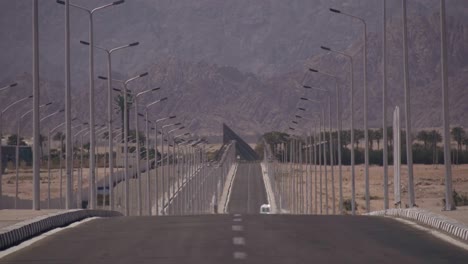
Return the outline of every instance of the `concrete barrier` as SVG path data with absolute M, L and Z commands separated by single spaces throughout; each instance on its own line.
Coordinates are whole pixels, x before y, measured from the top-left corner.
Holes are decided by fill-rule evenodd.
M 101 210 L 82 210 L 79 209 L 75 210 L 70 210 L 63 212 L 59 212 L 37 217 L 24 221 L 15 224 L 1 229 L 0 232 L 0 251 L 16 245 L 26 240 L 55 228 L 66 226 L 74 222 L 82 220 L 91 217 L 109 217 L 122 216 L 120 212 Z
M 468 242 L 468 226 L 458 222 L 450 218 L 431 212 L 418 208 L 411 208 L 409 209 L 391 209 L 372 212 L 367 215 L 374 216 L 389 216 L 402 218 L 414 221 L 445 232 L 449 234 L 466 242 Z
M 268 203 L 270 204 L 271 212 L 272 214 L 282 213 L 277 207 L 276 202 L 276 198 L 274 194 L 270 180 L 270 177 L 268 169 L 268 164 L 264 162 L 261 163 L 261 164 L 263 180 L 264 183 L 267 196 Z

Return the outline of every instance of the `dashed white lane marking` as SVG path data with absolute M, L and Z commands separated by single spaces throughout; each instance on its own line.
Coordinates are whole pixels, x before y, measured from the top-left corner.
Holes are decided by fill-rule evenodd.
M 241 217 L 241 214 L 234 214 L 234 217 Z
M 234 218 L 233 221 L 236 222 L 242 222 L 242 218 Z
M 233 244 L 236 245 L 241 245 L 239 246 L 245 245 L 245 239 L 242 237 L 233 237 Z
M 248 255 L 244 252 L 234 252 L 233 254 L 233 258 L 236 259 L 245 259 L 247 256 Z
M 38 236 L 32 238 L 21 243 L 17 245 L 0 252 L 0 259 L 10 254 L 20 250 L 29 246 L 35 243 L 36 242 L 53 235 L 63 230 L 70 229 L 82 224 L 99 218 L 100 217 L 91 217 L 71 224 L 65 227 L 57 228 L 51 230 Z
M 237 231 L 238 232 L 243 231 L 243 226 L 241 225 L 232 225 L 232 231 Z

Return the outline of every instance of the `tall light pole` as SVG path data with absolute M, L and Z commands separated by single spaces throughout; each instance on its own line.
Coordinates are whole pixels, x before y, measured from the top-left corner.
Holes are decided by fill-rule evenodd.
M 333 78 L 335 82 L 336 104 L 336 113 L 337 127 L 338 133 L 337 131 L 338 156 L 339 178 L 339 207 L 340 213 L 343 213 L 343 203 L 342 182 L 342 146 L 341 142 L 342 124 L 341 106 L 342 107 L 341 93 L 340 89 L 338 85 L 338 78 L 336 75 L 328 73 L 329 72 L 320 71 L 316 69 L 309 69 L 309 71 L 317 73 Z
M 157 88 L 149 89 L 138 93 L 134 96 L 135 110 L 135 124 L 136 146 L 136 151 L 137 155 L 136 160 L 137 158 L 136 167 L 136 174 L 138 179 L 137 192 L 137 197 L 138 215 L 141 216 L 142 214 L 142 203 L 141 182 L 142 184 L 141 178 L 140 159 L 139 153 L 141 152 L 140 147 L 139 125 L 138 110 L 138 97 L 147 93 L 159 90 L 160 89 L 158 86 Z
M 21 125 L 21 121 L 29 114 L 34 110 L 31 109 L 19 117 L 17 125 L 16 147 L 15 150 L 15 170 L 16 176 L 15 185 L 15 201 L 14 206 L 15 204 L 15 209 L 17 209 L 18 196 L 19 190 L 19 162 L 20 156 L 19 158 L 20 138 L 21 130 L 20 132 Z M 49 103 L 41 105 L 38 107 L 41 108 L 53 104 L 50 101 Z
M 145 110 L 145 120 L 146 124 L 145 128 L 146 140 L 146 171 L 147 175 L 146 192 L 146 199 L 148 214 L 150 217 L 152 213 L 151 210 L 151 197 L 150 193 L 151 187 L 150 188 L 151 183 L 150 178 L 150 171 L 149 150 L 150 145 L 149 138 L 150 137 L 149 130 L 149 123 L 148 108 L 160 102 L 167 100 L 167 97 L 165 97 L 150 103 L 146 105 Z M 155 171 L 157 171 L 157 150 L 155 147 Z M 157 133 L 156 131 L 155 138 L 155 142 L 157 142 Z
M 174 186 L 172 186 L 172 198 L 170 193 L 171 187 L 170 185 L 171 181 L 171 168 L 170 164 L 169 155 L 167 156 L 168 174 L 167 173 L 168 179 L 167 184 L 168 190 L 168 205 L 169 207 L 169 202 L 174 196 Z M 184 126 L 180 126 L 182 127 L 175 128 L 171 130 L 169 130 L 166 134 L 168 137 L 167 141 L 168 143 L 168 155 L 170 152 L 170 147 L 173 147 L 175 146 L 170 144 L 170 140 L 169 136 L 174 132 L 178 130 L 181 130 L 185 128 Z M 172 153 L 173 157 L 173 159 L 172 161 L 174 166 L 174 148 L 173 149 Z M 172 177 L 174 177 L 174 170 L 172 167 Z
M 159 200 L 158 181 L 158 143 L 157 145 L 158 139 L 158 133 L 157 124 L 166 120 L 176 118 L 175 114 L 174 116 L 170 116 L 158 119 L 154 121 L 155 141 L 154 147 L 155 151 L 155 215 L 159 215 L 159 203 L 158 198 Z M 162 171 L 162 167 L 163 163 L 162 164 L 163 156 L 161 151 L 160 167 Z M 162 138 L 161 140 L 161 145 L 162 143 Z M 159 133 L 162 135 L 162 132 Z M 163 172 L 161 172 L 162 176 Z
M 5 90 L 9 88 L 11 88 L 17 86 L 17 85 L 16 81 L 15 83 L 12 83 L 8 85 L 1 88 L 0 87 L 0 92 Z
M 51 131 L 49 128 L 48 135 L 48 182 L 49 180 L 48 189 L 48 206 L 50 207 L 50 159 L 50 148 L 51 136 L 53 132 L 54 132 L 61 127 L 67 124 L 64 122 L 54 127 Z M 63 146 L 61 144 L 60 149 L 60 156 L 59 154 L 60 160 L 60 196 L 59 194 L 60 200 L 59 199 L 60 204 L 60 209 L 64 209 L 62 207 L 62 163 L 61 165 L 62 157 L 62 148 Z M 74 121 L 78 118 L 74 118 L 70 121 Z
M 50 175 L 50 154 L 48 157 L 48 195 L 47 204 L 47 208 L 50 209 L 50 186 L 51 182 Z M 41 119 L 40 118 L 40 123 L 47 119 L 65 111 L 65 109 L 60 109 L 62 110 L 59 110 L 46 116 Z M 48 148 L 50 151 L 50 141 L 48 141 Z
M 33 96 L 29 96 L 24 98 L 23 98 L 12 103 L 0 111 L 0 208 L 3 208 L 3 197 L 2 188 L 3 182 L 2 184 L 3 170 L 3 161 L 1 147 L 1 139 L 3 136 L 3 114 L 17 104 L 26 100 L 29 99 L 33 98 Z M 39 157 L 39 153 L 38 155 L 35 157 Z M 39 209 L 38 207 L 37 210 Z
M 329 152 L 331 169 L 332 185 L 332 199 L 333 203 L 332 206 L 332 210 L 333 214 L 336 214 L 336 200 L 334 182 L 334 174 L 333 145 L 332 131 L 331 104 L 331 99 L 330 90 L 321 88 L 304 85 L 303 87 L 307 89 L 313 89 L 327 93 L 328 104 L 328 108 L 329 136 Z M 328 211 L 328 206 L 327 209 Z
M 33 86 L 32 84 L 33 107 L 33 174 L 33 210 L 40 210 L 40 159 L 39 161 L 40 153 L 40 126 L 39 119 L 40 121 L 39 110 L 40 101 L 39 66 L 39 16 L 38 11 L 39 7 L 38 0 L 33 0 L 32 25 L 32 53 L 33 57 L 32 74 L 32 78 Z M 2 194 L 0 188 L 0 198 Z M 1 116 L 0 118 L 0 124 L 1 122 Z M 0 133 L 0 139 L 1 137 L 1 131 Z M 0 156 L 0 162 L 1 160 L 1 154 Z
M 95 45 L 93 47 L 103 51 L 107 53 L 107 76 L 110 78 L 107 78 L 108 92 L 108 100 L 107 104 L 108 110 L 107 115 L 108 135 L 109 133 L 108 143 L 108 147 L 110 151 L 109 154 L 109 181 L 113 184 L 114 167 L 113 152 L 113 133 L 112 135 L 113 127 L 113 119 L 112 98 L 113 100 L 112 91 L 112 85 L 111 54 L 116 51 L 129 47 L 131 47 L 139 45 L 139 42 L 135 42 L 127 45 L 120 46 L 110 49 L 103 48 Z M 109 196 L 110 200 L 109 202 L 110 206 L 110 210 L 114 210 L 113 188 L 109 188 Z M 90 43 L 85 41 L 80 41 L 81 44 L 90 46 Z
M 364 19 L 341 11 L 336 9 L 330 8 L 329 10 L 334 13 L 341 14 L 352 18 L 361 22 L 363 26 L 363 56 L 364 86 L 364 123 L 365 145 L 365 186 L 366 194 L 365 192 L 366 200 L 366 208 L 367 212 L 370 212 L 370 198 L 369 187 L 370 189 L 369 182 L 369 147 L 368 124 L 368 99 L 367 76 L 367 25 Z
M 382 35 L 383 33 L 382 42 L 382 69 L 383 73 L 382 86 L 382 102 L 383 124 L 383 166 L 384 204 L 384 210 L 389 209 L 389 198 L 388 194 L 389 190 L 388 185 L 388 146 L 387 123 L 387 51 L 386 28 L 386 0 L 383 0 L 382 7 L 383 20 L 382 29 Z
M 352 193 L 352 205 L 351 203 L 352 210 L 352 214 L 355 215 L 355 158 L 355 153 L 354 144 L 355 140 L 354 133 L 354 74 L 353 57 L 345 52 L 335 50 L 325 46 L 321 46 L 321 49 L 330 52 L 343 56 L 349 59 L 350 64 L 351 86 L 350 90 L 351 96 L 350 104 L 351 112 L 350 132 L 351 134 L 351 171 Z
M 70 106 L 71 100 L 69 88 L 69 28 L 68 5 L 86 12 L 88 14 L 89 22 L 89 98 L 89 117 L 90 137 L 89 174 L 91 179 L 90 186 L 91 190 L 90 205 L 91 210 L 96 208 L 95 171 L 95 132 L 94 128 L 95 122 L 94 74 L 94 35 L 93 16 L 95 12 L 106 8 L 124 3 L 124 0 L 115 1 L 111 3 L 93 9 L 89 9 L 73 4 L 69 3 L 69 0 L 65 2 L 61 0 L 57 0 L 58 4 L 66 5 L 66 18 L 67 22 L 66 33 L 67 36 L 66 45 L 68 51 L 66 57 L 67 66 L 66 81 L 66 109 L 66 119 L 68 121 L 71 113 Z M 68 157 L 71 157 L 71 148 L 67 154 L 67 177 L 71 177 L 71 162 Z M 69 142 L 71 144 L 68 139 L 71 138 L 71 122 L 67 121 L 67 146 Z M 71 192 L 69 197 L 67 194 L 67 199 L 70 198 L 70 202 L 67 202 L 67 206 L 71 205 Z M 72 187 L 67 185 L 67 189 Z
M 455 205 L 453 199 L 452 180 L 452 176 L 450 154 L 450 137 L 449 102 L 449 91 L 448 82 L 447 63 L 448 59 L 447 56 L 446 17 L 445 4 L 445 0 L 440 0 L 440 19 L 441 41 L 441 66 L 442 88 L 442 98 L 443 112 L 442 116 L 444 131 L 443 130 L 444 140 L 444 154 L 445 176 L 445 210 L 455 210 Z
M 128 216 L 130 215 L 130 209 L 129 184 L 130 177 L 129 179 L 128 148 L 128 139 L 129 135 L 128 126 L 129 122 L 128 117 L 128 94 L 127 85 L 131 82 L 138 79 L 148 75 L 148 73 L 146 72 L 141 74 L 123 81 L 124 80 L 120 80 L 112 79 L 115 81 L 122 83 L 124 88 L 123 93 L 123 101 L 124 107 L 123 105 L 124 117 L 124 163 L 125 171 L 124 169 L 125 181 L 125 215 Z M 99 76 L 99 79 L 107 80 L 109 77 Z M 95 185 L 94 188 L 95 190 Z
M 174 123 L 170 124 L 167 124 L 162 126 L 161 129 L 161 168 L 162 188 L 162 206 L 161 204 L 162 210 L 162 214 L 165 215 L 165 201 L 166 197 L 165 192 L 166 185 L 165 178 L 164 156 L 164 130 L 166 127 L 177 126 L 182 124 L 180 123 Z M 168 200 L 169 198 L 169 192 L 168 194 Z M 166 155 L 167 157 L 168 160 L 168 155 Z M 169 150 L 169 145 L 168 148 Z
M 323 125 L 323 130 L 325 125 L 325 120 L 323 120 L 323 117 L 321 112 L 311 112 L 314 116 L 318 117 L 319 125 L 319 130 L 321 134 L 322 128 L 322 123 Z M 315 168 L 314 172 L 315 178 L 314 182 L 315 188 L 315 213 L 317 214 L 318 201 L 317 196 L 317 174 L 316 165 Z M 319 135 L 319 139 L 317 140 L 315 136 L 314 137 L 314 145 L 315 145 L 317 145 L 317 141 L 318 142 L 319 152 L 320 153 L 321 153 L 321 147 L 322 144 L 321 135 Z M 312 122 L 316 122 L 317 120 L 312 118 L 308 118 L 300 115 L 295 115 L 296 118 L 301 119 L 307 120 Z M 314 157 L 317 157 L 316 156 L 316 150 L 315 146 L 314 147 Z M 320 178 L 322 178 L 321 172 L 322 174 L 321 166 L 320 169 Z M 321 165 L 321 154 L 320 155 L 319 153 L 320 162 L 320 167 Z M 320 183 L 320 193 L 322 192 L 322 188 Z M 322 209 L 322 203 L 320 199 L 320 206 Z M 314 159 L 314 163 L 316 163 L 316 158 L 315 158 Z M 322 212 L 320 208 L 320 213 L 323 213 Z M 316 134 L 316 131 L 314 131 L 314 134 Z M 302 108 L 297 108 L 300 109 L 304 109 Z
M 324 170 L 325 174 L 325 198 L 326 196 L 325 203 L 325 211 L 327 215 L 329 213 L 328 204 L 328 178 L 327 165 L 326 148 L 327 147 L 323 146 Z M 325 117 L 324 110 L 322 107 L 321 111 L 323 123 L 323 136 L 325 140 Z M 304 97 L 301 97 L 300 100 L 305 101 L 307 101 L 320 104 L 322 102 Z M 320 208 L 322 211 L 322 196 L 320 196 L 320 202 L 321 208 Z M 322 179 L 320 177 L 320 183 Z M 322 186 L 321 183 L 320 186 Z
M 408 50 L 407 27 L 406 4 L 406 0 L 402 0 L 403 20 L 403 54 L 404 62 L 403 66 L 404 74 L 404 87 L 405 109 L 406 136 L 406 151 L 407 155 L 408 177 L 409 206 L 411 207 L 415 206 L 414 182 L 413 175 L 413 162 L 411 126 L 411 118 L 410 97 L 408 61 Z

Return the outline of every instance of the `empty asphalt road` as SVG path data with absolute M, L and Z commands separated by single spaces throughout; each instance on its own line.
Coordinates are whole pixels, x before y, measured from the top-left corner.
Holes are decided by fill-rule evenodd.
M 259 163 L 241 163 L 234 181 L 229 206 L 230 214 L 182 216 L 136 217 L 122 217 L 92 220 L 76 227 L 63 230 L 47 237 L 27 247 L 0 259 L 0 263 L 42 263 L 53 264 L 102 263 L 115 264 L 119 263 L 204 264 L 235 263 L 280 264 L 329 263 L 406 263 L 468 263 L 468 252 L 446 243 L 423 231 L 418 230 L 389 218 L 359 216 L 258 215 L 260 204 L 267 202 Z
M 264 263 L 275 264 L 306 263 L 467 263 L 468 252 L 457 248 L 439 240 L 432 236 L 388 218 L 340 216 L 253 215 L 233 215 L 226 215 L 143 217 L 124 217 L 92 220 L 76 227 L 64 230 L 41 240 L 30 246 L 0 259 L 0 263 L 62 263 L 107 263 L 111 264 L 122 263 L 198 263 L 202 264 L 237 263 Z
M 248 162 L 244 163 L 240 162 L 233 182 L 227 210 L 229 213 L 258 214 L 260 210 L 260 205 L 268 203 L 262 175 L 262 172 L 260 164 L 256 162 Z

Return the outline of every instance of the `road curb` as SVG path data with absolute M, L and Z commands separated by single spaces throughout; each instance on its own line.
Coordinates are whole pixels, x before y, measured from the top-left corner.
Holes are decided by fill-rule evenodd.
M 43 233 L 55 228 L 62 227 L 89 217 L 109 217 L 122 216 L 122 214 L 115 211 L 78 209 L 76 210 L 70 210 L 63 212 L 59 212 L 41 216 L 26 220 L 10 226 L 0 229 L 0 250 L 3 250 L 20 243 L 26 240 Z
M 391 209 L 372 212 L 367 215 L 374 216 L 389 216 L 402 218 L 414 221 L 415 222 L 420 223 L 445 232 L 451 235 L 464 241 L 464 242 L 468 242 L 468 226 L 447 217 L 431 212 L 422 209 L 416 208 L 412 208 L 408 209 Z
M 220 203 L 224 207 L 220 210 L 223 214 L 227 214 L 227 209 L 230 198 L 231 191 L 234 179 L 237 172 L 237 170 L 239 163 L 237 162 L 232 165 L 232 166 L 230 170 L 226 181 L 224 186 L 223 187 L 223 192 L 220 199 Z M 232 174 L 231 172 L 232 169 Z
M 262 162 L 261 164 L 263 181 L 265 186 L 267 197 L 267 199 L 270 205 L 272 214 L 273 213 L 277 213 L 276 198 L 272 189 L 269 176 L 269 172 L 267 166 L 268 166 L 266 163 Z

